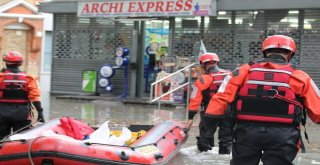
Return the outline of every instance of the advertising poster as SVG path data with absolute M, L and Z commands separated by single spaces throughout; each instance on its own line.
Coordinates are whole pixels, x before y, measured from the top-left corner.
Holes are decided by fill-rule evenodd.
M 97 73 L 96 71 L 88 70 L 84 70 L 82 73 L 82 79 L 83 77 L 82 84 L 82 91 L 86 92 L 95 93 L 96 91 L 96 87 Z
M 156 61 L 159 61 L 161 58 L 161 56 L 165 56 L 167 52 L 168 43 L 169 39 L 169 29 L 157 28 L 147 28 L 146 31 L 145 43 L 146 47 L 146 52 L 148 55 L 151 54 L 155 54 L 156 56 Z

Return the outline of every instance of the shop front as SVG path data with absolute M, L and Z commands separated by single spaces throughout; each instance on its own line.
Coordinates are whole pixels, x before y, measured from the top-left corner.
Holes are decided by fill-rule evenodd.
M 126 47 L 130 51 L 128 68 L 129 72 L 128 77 L 124 77 L 125 72 L 123 68 L 114 67 L 115 74 L 112 79 L 114 89 L 110 93 L 118 95 L 124 92 L 123 80 L 128 79 L 128 96 L 139 97 L 149 96 L 150 89 L 150 84 L 155 81 L 156 75 L 161 69 L 161 59 L 167 56 L 176 56 L 170 52 L 171 46 L 172 34 L 176 17 L 189 19 L 193 19 L 194 16 L 215 16 L 216 10 L 216 6 L 215 1 L 208 0 L 204 0 L 197 2 L 191 0 L 171 1 L 138 0 L 134 1 L 124 1 L 108 1 L 100 2 L 84 1 L 71 3 L 55 2 L 40 4 L 40 10 L 47 5 L 51 7 L 42 10 L 45 12 L 50 12 L 54 14 L 53 60 L 52 73 L 52 93 L 81 93 L 82 72 L 86 70 L 97 70 L 104 64 L 116 65 L 115 54 L 117 47 Z M 99 88 L 99 83 L 97 93 L 109 93 L 103 88 Z M 76 5 L 67 7 L 70 4 Z M 76 12 L 73 11 L 76 6 Z
M 318 86 L 320 82 L 320 76 L 317 72 L 320 68 L 316 63 L 320 58 L 317 54 L 320 50 L 320 37 L 319 33 L 320 27 L 320 5 L 313 0 L 308 0 L 302 4 L 299 0 L 286 1 L 287 6 L 276 5 L 278 1 L 272 0 L 268 1 L 271 5 L 267 5 L 251 0 L 241 2 L 236 0 L 214 1 L 179 0 L 175 1 L 150 1 L 152 0 L 87 2 L 53 0 L 48 3 L 40 3 L 40 11 L 54 13 L 54 21 L 52 84 L 52 93 L 81 93 L 82 70 L 97 70 L 101 65 L 108 64 L 115 65 L 115 50 L 119 47 L 127 47 L 130 51 L 129 59 L 128 92 L 130 97 L 142 97 L 149 96 L 150 84 L 155 81 L 157 73 L 162 69 L 162 62 L 166 57 L 196 59 L 199 53 L 200 40 L 202 40 L 207 50 L 219 54 L 221 61 L 221 67 L 232 70 L 238 65 L 260 57 L 261 44 L 264 38 L 273 34 L 282 34 L 290 36 L 295 40 L 298 46 L 298 51 L 292 62 L 296 67 L 304 70 L 311 75 Z M 112 92 L 117 95 L 123 93 L 124 68 L 117 68 L 113 80 L 114 88 Z M 106 92 L 101 88 L 100 93 Z

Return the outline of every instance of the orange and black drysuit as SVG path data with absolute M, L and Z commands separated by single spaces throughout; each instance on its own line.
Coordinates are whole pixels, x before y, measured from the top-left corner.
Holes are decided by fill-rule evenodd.
M 30 125 L 31 120 L 30 119 L 30 107 L 29 109 L 30 102 L 33 102 L 38 111 L 42 109 L 40 103 L 40 91 L 37 84 L 36 79 L 33 77 L 28 75 L 24 72 L 19 71 L 17 67 L 14 69 L 7 69 L 3 70 L 0 74 L 0 140 L 2 139 L 11 132 L 11 127 L 15 131 L 21 129 Z
M 216 66 L 208 69 L 206 73 L 202 75 L 199 79 L 197 79 L 192 90 L 189 107 L 189 120 L 193 119 L 199 108 L 201 105 L 200 117 L 199 130 L 201 135 L 205 124 L 203 118 L 205 111 L 211 98 L 218 90 L 223 80 L 227 75 L 231 74 L 231 72 L 219 68 Z M 222 121 L 215 127 L 211 129 L 211 136 L 206 138 L 210 139 L 209 140 L 211 146 L 214 146 L 214 133 L 219 125 L 219 131 L 218 135 L 219 143 L 219 154 L 229 154 L 230 152 L 231 144 L 232 140 L 231 127 L 229 119 L 226 115 Z M 202 151 L 202 149 L 198 147 L 199 150 Z
M 236 124 L 234 131 L 234 138 L 232 150 L 232 157 L 231 164 L 236 165 L 240 164 L 253 165 L 259 164 L 260 159 L 265 164 L 291 164 L 295 157 L 300 147 L 300 124 L 303 117 L 302 113 L 304 108 L 308 111 L 306 112 L 313 122 L 320 123 L 320 91 L 308 74 L 300 70 L 293 69 L 290 64 L 280 58 L 266 58 L 257 61 L 242 65 L 239 69 L 235 70 L 230 76 L 226 77 L 217 94 L 213 96 L 207 108 L 205 116 L 206 128 L 214 127 L 224 114 L 228 104 L 233 103 L 233 112 L 235 112 Z M 204 141 L 203 145 L 209 148 Z

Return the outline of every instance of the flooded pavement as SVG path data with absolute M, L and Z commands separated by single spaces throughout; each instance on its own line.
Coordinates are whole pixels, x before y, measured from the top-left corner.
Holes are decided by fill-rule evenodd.
M 168 119 L 179 120 L 186 120 L 186 112 L 185 107 L 179 106 L 162 107 L 162 110 L 156 110 L 158 109 L 157 105 L 125 104 L 119 101 L 88 101 L 68 99 L 56 99 L 55 97 L 47 95 L 42 97 L 45 118 L 48 120 L 65 116 L 71 116 L 77 119 L 80 119 L 92 126 L 98 126 L 109 119 L 109 125 L 111 129 L 119 129 L 134 124 L 148 124 L 153 125 Z M 168 165 L 206 165 L 210 164 L 215 165 L 228 165 L 232 155 L 219 155 L 217 147 L 214 147 L 210 152 L 200 153 L 195 147 L 196 142 L 195 138 L 198 134 L 199 115 L 197 115 L 193 123 L 190 133 L 189 138 L 177 155 Z M 307 127 L 307 131 L 309 136 L 310 144 L 305 139 L 304 142 L 306 147 L 307 153 L 299 153 L 294 163 L 297 165 L 313 165 L 320 164 L 320 126 L 312 123 L 308 120 Z M 304 136 L 303 133 L 304 129 L 302 126 L 302 135 L 304 140 Z

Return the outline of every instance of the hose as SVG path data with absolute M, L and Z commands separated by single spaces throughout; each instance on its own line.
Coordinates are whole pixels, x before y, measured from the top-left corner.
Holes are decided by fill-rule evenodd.
M 38 139 L 42 137 L 39 137 L 41 136 L 37 137 L 31 140 L 30 144 L 29 142 L 28 151 L 28 158 L 31 165 L 35 165 L 33 159 L 32 158 L 31 151 L 33 143 Z

